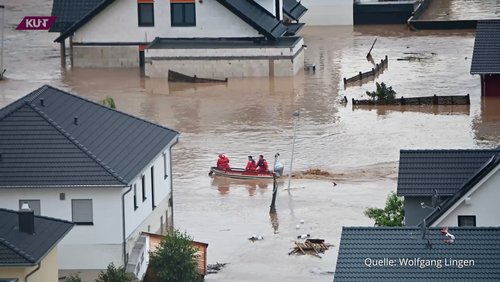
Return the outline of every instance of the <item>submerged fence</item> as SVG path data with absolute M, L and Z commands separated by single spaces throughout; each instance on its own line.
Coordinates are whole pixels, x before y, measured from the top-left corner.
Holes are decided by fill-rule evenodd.
M 352 104 L 355 105 L 470 105 L 470 97 L 468 93 L 467 95 L 457 96 L 436 96 L 438 95 L 423 97 L 415 97 L 405 98 L 403 97 L 395 99 L 389 100 L 358 100 L 352 99 Z
M 360 72 L 356 75 L 352 77 L 348 78 L 343 77 L 344 85 L 345 86 L 350 83 L 353 83 L 359 81 L 362 83 L 362 80 L 366 78 L 376 77 L 388 67 L 388 56 L 386 55 L 384 60 L 383 58 L 379 64 L 375 64 L 375 66 L 372 70 L 365 72 Z

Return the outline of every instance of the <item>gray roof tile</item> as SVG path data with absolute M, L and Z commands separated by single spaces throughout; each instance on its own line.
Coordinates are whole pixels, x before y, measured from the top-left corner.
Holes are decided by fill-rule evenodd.
M 490 149 L 480 150 L 401 150 L 400 155 L 397 192 L 398 196 L 431 196 L 435 188 L 440 196 L 451 196 L 457 192 L 466 181 L 476 173 L 483 164 L 499 151 L 498 149 Z
M 295 0 L 283 0 L 283 10 L 285 14 L 293 20 L 297 21 L 306 13 L 308 9 L 302 5 L 300 1 L 298 2 Z
M 0 161 L 0 187 L 51 186 L 123 186 L 132 181 L 134 177 L 178 135 L 176 131 L 154 124 L 48 86 L 43 87 L 0 110 L 0 151 L 2 155 Z M 78 125 L 74 124 L 74 116 L 78 116 Z M 40 105 L 43 98 L 45 106 Z
M 57 16 L 55 23 L 51 27 L 50 32 L 64 32 L 68 28 L 83 18 L 87 14 L 96 8 L 104 0 L 54 0 L 52 8 L 52 16 Z
M 40 216 L 35 216 L 35 234 L 29 234 L 19 231 L 18 224 L 18 212 L 5 209 L 0 209 L 0 266 L 33 265 L 39 262 L 73 227 L 73 223 L 66 221 Z
M 287 31 L 287 27 L 272 14 L 253 0 L 216 0 L 232 12 L 269 39 L 274 40 L 283 36 Z
M 475 41 L 470 74 L 500 74 L 500 20 L 485 20 L 483 21 L 478 21 L 476 31 Z
M 429 228 L 428 236 L 433 248 L 427 248 L 427 241 L 422 239 L 420 228 L 413 228 L 405 227 L 399 228 L 377 227 L 343 227 L 337 262 L 334 281 L 338 282 L 349 281 L 357 282 L 370 281 L 396 282 L 419 281 L 500 281 L 500 227 L 476 228 L 450 228 L 448 232 L 456 236 L 455 242 L 451 244 L 444 243 L 445 236 L 440 233 L 441 228 Z M 399 259 L 407 259 L 436 260 L 441 260 L 442 268 L 433 266 L 421 268 L 417 266 L 400 265 Z M 393 266 L 379 267 L 369 267 L 365 265 L 365 259 L 395 259 Z M 461 268 L 445 265 L 445 259 L 457 259 L 474 260 L 474 266 Z

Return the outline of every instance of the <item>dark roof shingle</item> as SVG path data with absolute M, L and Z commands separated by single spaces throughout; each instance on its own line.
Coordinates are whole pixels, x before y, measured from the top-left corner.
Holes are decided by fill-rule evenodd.
M 500 74 L 500 20 L 485 20 L 481 21 L 478 21 L 476 32 L 474 48 L 471 66 L 471 74 Z
M 54 24 L 50 27 L 50 32 L 63 32 L 71 26 L 83 18 L 87 14 L 96 8 L 104 0 L 54 0 L 52 8 L 52 16 L 56 16 L 57 18 Z
M 285 14 L 293 20 L 297 21 L 306 13 L 308 9 L 302 5 L 300 1 L 298 2 L 295 0 L 283 0 L 283 10 Z
M 40 216 L 35 216 L 35 233 L 31 234 L 20 232 L 18 226 L 18 212 L 0 208 L 0 266 L 34 265 L 38 263 L 73 227 L 73 223 L 67 221 Z
M 1 187 L 19 187 L 34 186 L 41 187 L 64 186 L 126 186 L 156 156 L 178 135 L 176 131 L 157 125 L 48 86 L 44 86 L 0 110 L 0 150 L 2 154 L 0 164 Z M 77 117 L 77 125 L 73 124 Z
M 474 150 L 401 150 L 400 155 L 397 192 L 398 196 L 431 196 L 435 188 L 440 196 L 451 196 L 455 194 L 467 180 L 473 176 L 487 161 L 499 151 L 498 149 L 478 149 Z
M 500 227 L 476 228 L 450 228 L 448 232 L 455 236 L 455 241 L 450 244 L 444 242 L 445 236 L 440 233 L 441 228 L 429 228 L 428 235 L 432 248 L 427 248 L 427 240 L 422 239 L 420 228 L 356 227 L 343 227 L 334 279 L 335 282 L 351 281 L 356 282 L 370 282 L 379 281 L 383 282 L 430 281 L 500 281 Z M 473 265 L 460 268 L 456 265 L 450 265 L 451 259 L 473 261 Z M 379 260 L 385 260 L 383 266 L 365 265 L 366 259 Z M 404 259 L 413 260 L 420 260 L 416 265 L 404 265 Z M 389 260 L 393 260 L 392 266 L 388 265 Z M 433 265 L 424 265 L 427 260 Z M 421 268 L 420 263 L 425 263 Z M 440 262 L 441 269 L 437 266 Z
M 273 40 L 283 36 L 287 31 L 287 27 L 272 14 L 253 0 L 216 0 L 225 7 L 262 34 L 267 38 Z

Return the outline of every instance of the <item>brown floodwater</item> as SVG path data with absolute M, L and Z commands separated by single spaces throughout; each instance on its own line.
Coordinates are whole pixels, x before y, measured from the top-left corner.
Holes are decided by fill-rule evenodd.
M 500 19 L 500 1 L 496 0 L 433 0 L 429 6 L 429 7 L 419 19 L 424 20 L 472 20 L 495 19 Z
M 341 228 L 345 226 L 373 224 L 361 213 L 367 206 L 382 206 L 388 192 L 396 189 L 397 164 L 400 149 L 421 148 L 488 148 L 497 146 L 500 141 L 500 99 L 481 99 L 479 77 L 469 74 L 474 40 L 474 31 L 432 31 L 410 32 L 403 26 L 328 27 L 306 27 L 302 32 L 307 45 L 305 61 L 316 65 L 316 72 L 302 71 L 294 77 L 230 79 L 227 84 L 196 85 L 179 83 L 169 83 L 164 79 L 140 78 L 138 70 L 102 69 L 60 69 L 58 45 L 51 42 L 57 35 L 44 32 L 14 31 L 24 15 L 46 15 L 50 13 L 51 1 L 7 0 L 5 54 L 6 80 L 0 82 L 0 106 L 4 106 L 44 84 L 49 84 L 96 101 L 108 96 L 113 97 L 119 110 L 165 125 L 181 132 L 180 142 L 173 149 L 175 226 L 208 244 L 208 263 L 230 263 L 220 273 L 206 276 L 209 281 L 332 281 Z M 209 166 L 214 164 L 218 153 L 227 153 L 233 166 L 244 166 L 247 155 L 264 154 L 271 164 L 272 156 L 278 151 L 287 172 L 290 162 L 294 122 L 291 114 L 300 110 L 300 117 L 297 121 L 294 163 L 294 174 L 314 167 L 332 174 L 331 178 L 293 179 L 290 192 L 281 189 L 287 186 L 287 179 L 281 180 L 277 203 L 277 215 L 271 218 L 268 213 L 272 190 L 272 183 L 218 179 L 212 179 L 207 175 Z M 471 106 L 406 107 L 352 107 L 350 99 L 366 98 L 365 92 L 375 90 L 375 81 L 388 83 L 399 95 L 407 97 L 438 95 L 471 95 Z M 320 259 L 310 256 L 287 256 L 297 236 L 308 233 L 336 245 Z M 376 37 L 377 41 L 371 54 L 375 63 L 388 56 L 388 68 L 374 80 L 344 87 L 343 79 L 371 69 L 373 65 L 365 56 Z M 253 242 L 246 239 L 253 235 L 263 235 L 265 240 Z M 349 101 L 346 106 L 341 102 L 345 95 Z

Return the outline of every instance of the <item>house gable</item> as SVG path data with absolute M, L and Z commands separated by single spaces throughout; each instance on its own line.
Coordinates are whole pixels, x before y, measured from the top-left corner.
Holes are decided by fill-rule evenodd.
M 500 157 L 495 157 L 474 177 L 469 182 L 465 184 L 459 192 L 453 197 L 439 206 L 440 207 L 427 217 L 426 222 L 432 226 L 458 226 L 458 216 L 475 216 L 477 226 L 500 226 L 500 222 L 498 206 L 498 200 L 500 197 L 500 191 L 499 187 L 500 179 Z
M 51 27 L 49 31 L 52 32 L 64 32 L 77 22 L 81 20 L 88 14 L 97 8 L 104 0 L 54 0 L 53 2 L 51 15 L 58 17 L 54 23 Z
M 59 140 L 63 136 L 74 144 L 78 144 L 78 148 L 86 153 L 89 158 L 100 164 L 100 168 L 94 165 L 87 168 L 77 162 L 78 167 L 71 171 L 52 169 L 48 169 L 48 173 L 57 174 L 70 182 L 64 183 L 59 183 L 40 176 L 33 183 L 19 177 L 15 181 L 17 186 L 34 185 L 40 184 L 47 185 L 85 185 L 78 176 L 90 178 L 100 176 L 103 169 L 115 178 L 115 184 L 122 187 L 129 183 L 170 144 L 179 136 L 176 131 L 143 120 L 48 86 L 44 86 L 6 107 L 0 111 L 0 125 L 11 133 L 0 135 L 6 142 L 0 144 L 2 152 L 7 161 L 0 162 L 0 173 L 9 173 L 13 175 L 23 175 L 28 168 L 35 172 L 34 162 L 26 153 L 16 148 L 16 138 L 22 138 L 23 150 L 28 149 L 39 155 L 42 163 L 45 157 L 56 162 L 51 166 L 64 167 L 68 162 L 76 163 L 71 159 L 67 162 L 63 157 L 81 157 L 71 144 L 62 144 L 69 147 L 67 151 L 62 150 L 53 144 L 52 140 Z M 51 134 L 49 140 L 34 138 L 28 130 L 37 128 L 30 124 L 32 117 L 39 123 Z M 38 115 L 25 116 L 23 109 L 36 110 Z M 40 115 L 54 127 L 56 131 L 41 120 Z M 10 154 L 20 154 L 25 158 L 14 158 Z M 20 137 L 14 133 L 25 134 Z M 22 104 L 29 103 L 28 107 Z M 2 182 L 0 186 L 7 185 Z

